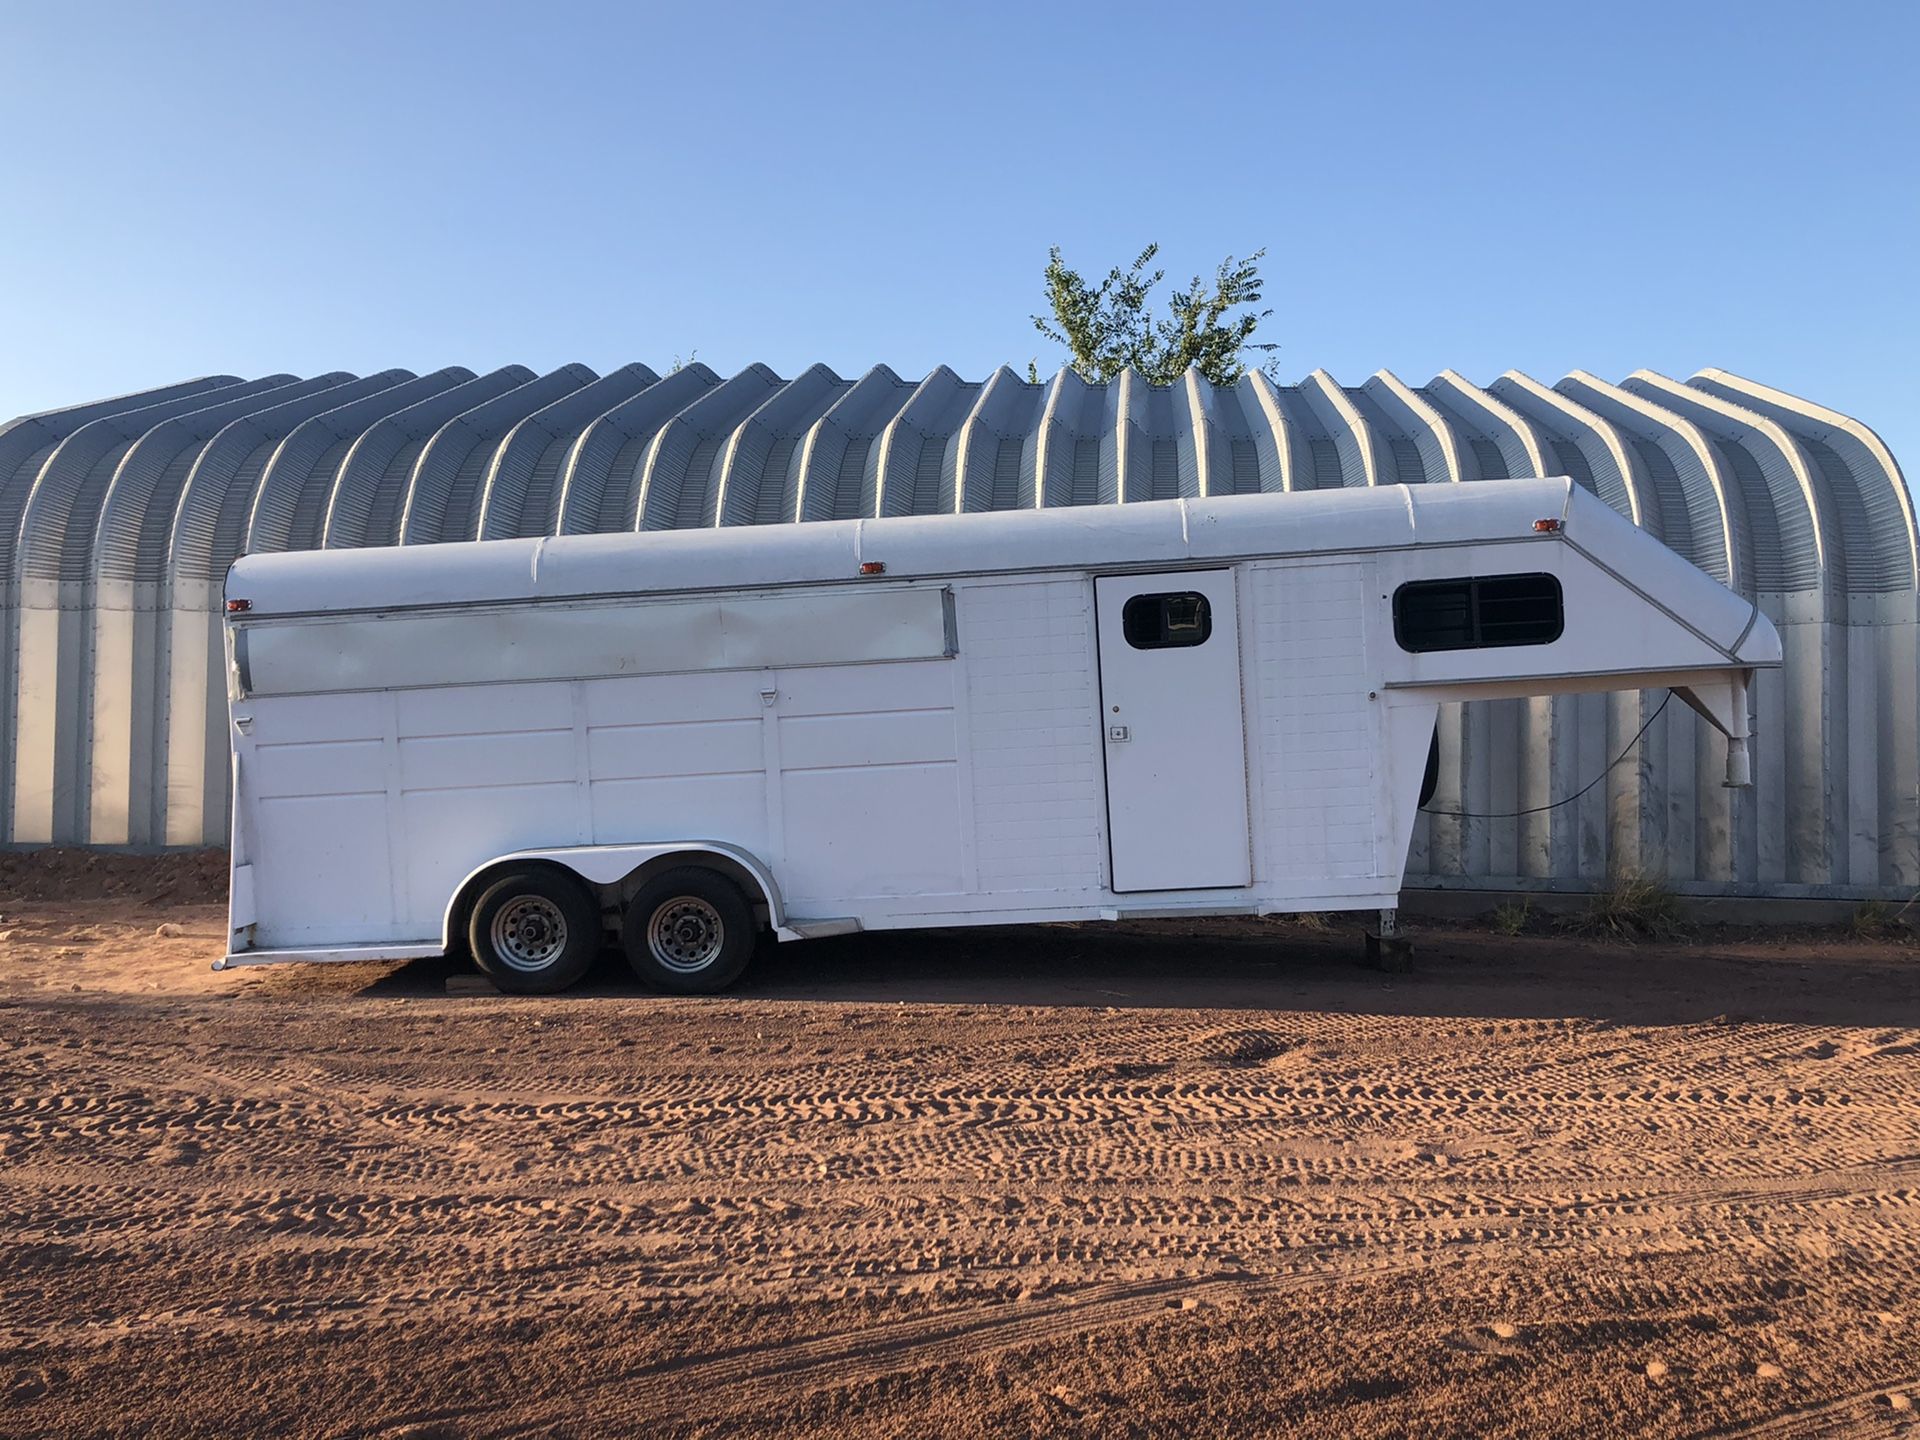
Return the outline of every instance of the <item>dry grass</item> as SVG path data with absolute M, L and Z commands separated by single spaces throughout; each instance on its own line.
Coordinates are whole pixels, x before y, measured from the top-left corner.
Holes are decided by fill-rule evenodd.
M 1857 905 L 1847 925 L 1848 932 L 1857 939 L 1890 941 L 1911 944 L 1920 936 L 1916 936 L 1913 909 L 1920 896 L 1901 905 L 1881 900 L 1866 900 Z
M 1610 879 L 1607 887 L 1594 896 L 1584 913 L 1573 921 L 1573 929 L 1627 941 L 1672 939 L 1685 933 L 1679 897 L 1661 881 L 1639 874 L 1619 874 Z
M 1317 933 L 1323 933 L 1333 930 L 1333 917 L 1326 911 L 1307 911 L 1294 913 L 1285 917 L 1288 922 L 1302 929 Z
M 1894 908 L 1885 901 L 1869 900 L 1859 903 L 1849 923 L 1849 930 L 1856 936 L 1862 938 L 1882 938 L 1898 924 Z
M 1533 918 L 1532 903 L 1525 899 L 1500 904 L 1494 911 L 1491 918 L 1491 926 L 1499 935 L 1516 936 L 1528 931 Z

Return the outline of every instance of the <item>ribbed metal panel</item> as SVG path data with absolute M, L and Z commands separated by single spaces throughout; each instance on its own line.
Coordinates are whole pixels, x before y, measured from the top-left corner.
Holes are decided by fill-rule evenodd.
M 950 486 L 955 510 L 1032 508 L 1033 461 L 1026 440 L 1036 425 L 1044 391 L 1041 386 L 1028 384 L 1008 368 L 1000 367 L 975 393 L 975 400 L 958 426 L 951 448 Z
M 1623 382 L 1623 388 L 1685 417 L 1710 438 L 1735 486 L 1753 549 L 1756 589 L 1782 592 L 1819 586 L 1832 568 L 1844 565 L 1844 557 L 1833 542 L 1827 504 L 1816 490 L 1807 457 L 1792 436 L 1774 422 L 1711 394 L 1647 372 L 1638 372 Z M 1837 590 L 1845 590 L 1844 574 L 1837 574 Z
M 1452 483 L 1466 478 L 1467 472 L 1461 457 L 1461 438 L 1448 416 L 1390 372 L 1380 371 L 1349 396 L 1392 451 L 1392 467 L 1401 483 Z M 1383 470 L 1380 480 L 1385 484 L 1388 478 Z
M 1551 463 L 1554 470 L 1568 475 L 1587 490 L 1596 490 L 1597 486 L 1591 466 L 1585 454 L 1576 443 L 1555 438 L 1550 444 Z
M 0 429 L 0 596 L 4 594 L 12 575 L 20 519 L 32 487 L 55 449 L 82 427 L 140 411 L 144 418 L 130 422 L 142 433 L 165 417 L 153 415 L 156 409 L 237 383 L 237 376 L 208 377 L 12 421 Z M 0 728 L 7 718 L 0 715 Z
M 483 539 L 550 533 L 573 534 L 632 529 L 641 469 L 659 429 L 721 383 L 720 377 L 707 366 L 695 363 L 656 380 L 590 422 L 572 446 L 557 456 L 550 447 L 529 477 L 522 495 L 492 495 L 482 526 Z M 557 515 L 557 524 L 546 524 L 548 515 Z
M 932 514 L 952 511 L 954 466 L 949 463 L 950 443 L 983 389 L 979 384 L 969 384 L 943 366 L 930 373 L 881 431 L 872 453 L 877 489 L 877 513 L 881 515 Z
M 1344 389 L 1326 371 L 1316 371 L 1302 383 L 1301 392 L 1331 442 L 1338 458 L 1342 486 L 1369 487 L 1381 483 L 1381 464 L 1378 454 L 1381 438 L 1375 423 L 1371 423 L 1356 407 Z
M 233 425 L 296 401 L 327 393 L 352 376 L 337 372 L 296 383 L 291 376 L 274 378 L 287 382 L 165 422 L 144 435 L 117 471 L 101 506 L 94 551 L 96 578 L 152 582 L 164 578 L 175 513 L 189 475 L 213 443 Z
M 1047 384 L 1036 441 L 1036 481 L 1039 506 L 1052 506 L 1096 503 L 1117 497 L 1100 495 L 1099 432 L 1103 395 L 1072 370 L 1062 370 Z
M 498 525 L 512 527 L 483 529 L 483 538 L 538 536 L 556 531 L 556 511 L 563 497 L 562 474 L 574 449 L 574 442 L 557 440 L 544 450 L 529 473 L 525 490 L 518 498 L 517 507 L 510 511 L 504 503 L 489 513 Z M 636 440 L 623 449 L 620 458 L 637 467 L 647 442 Z M 509 514 L 517 516 L 517 520 L 508 520 Z M 561 529 L 559 533 L 575 533 Z
M 1875 434 L 1847 416 L 1717 369 L 1694 376 L 1687 384 L 1780 424 L 1818 464 L 1836 512 L 1841 546 L 1847 557 L 1849 586 L 1858 591 L 1896 592 L 1912 588 L 1916 572 L 1916 533 L 1913 498 L 1905 483 L 1885 484 L 1879 478 L 1890 473 L 1900 480 L 1899 467 Z
M 1431 407 L 1449 420 L 1455 431 L 1469 436 L 1474 469 L 1465 478 L 1517 477 L 1542 473 L 1548 468 L 1539 431 L 1523 414 L 1449 369 L 1418 392 Z
M 722 445 L 734 429 L 780 388 L 783 382 L 767 367 L 756 365 L 709 388 L 699 398 L 669 418 L 655 432 L 637 472 L 623 474 L 617 464 L 611 479 L 622 500 L 612 513 L 603 497 L 601 529 L 685 529 L 714 524 L 718 487 L 717 462 Z M 606 523 L 617 513 L 619 525 Z
M 1173 392 L 1141 383 L 1145 401 L 1138 409 L 1144 420 L 1140 427 L 1144 433 L 1147 484 L 1142 493 L 1150 499 L 1193 498 L 1202 492 L 1197 460 L 1201 447 L 1192 443 L 1193 432 L 1185 417 L 1176 423 Z
M 909 384 L 884 365 L 869 372 L 836 399 L 808 429 L 797 460 L 798 515 L 800 520 L 841 519 L 876 513 L 877 484 L 871 458 L 878 435 L 914 392 Z
M 1508 371 L 1484 391 L 1489 400 L 1505 406 L 1511 414 L 1523 418 L 1537 436 L 1551 437 L 1556 446 L 1570 446 L 1578 452 L 1592 478 L 1591 488 L 1611 506 L 1657 534 L 1643 498 L 1646 482 L 1620 431 L 1600 415 L 1519 371 Z M 1548 462 L 1543 452 L 1537 463 L 1544 467 Z
M 1704 435 L 1682 416 L 1579 370 L 1562 380 L 1556 389 L 1581 405 L 1602 415 L 1625 436 L 1639 457 L 1648 485 L 1643 494 L 1642 524 L 1701 569 L 1738 589 L 1746 585 L 1754 563 L 1751 550 L 1728 501 L 1729 480 Z
M 315 394 L 294 399 L 277 398 L 274 406 L 234 421 L 209 443 L 190 474 L 174 515 L 168 561 L 169 580 L 199 582 L 217 580 L 242 549 L 247 520 L 253 508 L 262 474 L 284 440 L 307 421 L 383 392 L 414 378 L 410 371 L 395 369 L 328 387 Z
M 515 425 L 596 380 L 593 370 L 575 363 L 522 383 L 482 401 L 449 419 L 421 445 L 409 482 L 399 494 L 379 496 L 361 544 L 383 544 L 445 538 L 472 538 L 463 530 L 472 502 L 503 439 Z M 446 537 L 441 534 L 457 492 L 455 510 L 464 533 Z M 387 520 L 397 513 L 398 527 L 390 529 Z
M 23 508 L 17 540 L 19 601 L 7 633 L 17 678 L 11 785 L 15 832 L 24 838 L 76 833 L 83 823 L 92 699 L 89 683 L 95 634 L 86 617 L 99 609 L 129 615 L 131 594 L 97 595 L 87 586 L 104 504 L 117 476 L 132 474 L 131 491 L 163 482 L 180 449 L 200 444 L 238 411 L 261 406 L 260 396 L 284 388 L 294 377 L 279 375 L 213 388 L 143 411 L 97 420 L 75 432 L 50 454 Z
M 0 577 L 6 650 L 0 670 L 0 811 L 8 840 L 186 845 L 223 839 L 225 795 L 217 581 L 239 551 L 1113 503 L 1160 498 L 1565 473 L 1716 576 L 1753 595 L 1783 633 L 1788 665 L 1756 686 L 1755 789 L 1738 795 L 1717 785 L 1714 739 L 1689 712 L 1671 706 L 1632 759 L 1577 804 L 1536 815 L 1420 821 L 1409 874 L 1414 884 L 1593 886 L 1613 867 L 1646 868 L 1699 891 L 1906 896 L 1920 883 L 1920 536 L 1900 469 L 1871 430 L 1839 413 L 1719 370 L 1679 382 L 1643 370 L 1615 384 L 1578 370 L 1552 386 L 1512 371 L 1481 388 L 1451 370 L 1418 387 L 1384 370 L 1350 388 L 1321 371 L 1284 387 L 1255 372 L 1219 388 L 1192 374 L 1159 388 L 1130 373 L 1098 386 L 1066 371 L 1035 385 L 1005 367 L 976 383 L 943 368 L 914 381 L 881 367 L 850 380 L 818 365 L 787 381 L 758 365 L 726 378 L 697 363 L 665 376 L 636 363 L 597 379 L 584 367 L 319 376 L 211 377 L 19 420 L 0 428 Z M 1442 715 L 1442 804 L 1477 811 L 1523 810 L 1565 795 L 1597 774 L 1649 717 L 1658 695 L 1631 693 L 1450 707 Z
M 1251 462 L 1259 490 L 1266 492 L 1287 492 L 1298 488 L 1303 462 L 1299 454 L 1300 436 L 1286 415 L 1277 386 L 1261 372 L 1248 372 L 1233 388 L 1245 437 L 1243 441 L 1235 431 L 1236 468 L 1242 463 L 1243 446 L 1252 448 Z
M 773 523 L 797 518 L 798 480 L 795 453 L 808 429 L 852 386 L 827 367 L 818 364 L 777 390 L 736 425 L 720 449 L 714 510 L 719 525 Z
M 1165 410 L 1174 454 L 1177 488 L 1182 495 L 1207 496 L 1232 492 L 1228 446 L 1219 414 L 1223 404 L 1237 409 L 1231 388 L 1216 398 L 1216 388 L 1191 370 L 1167 393 Z
M 403 532 L 403 543 L 490 538 L 516 533 L 524 499 L 536 470 L 547 456 L 554 456 L 552 475 L 557 475 L 566 455 L 588 425 L 657 381 L 658 376 L 646 366 L 635 363 L 620 368 L 547 405 L 513 426 L 485 466 L 474 490 L 456 486 L 437 534 Z M 488 530 L 490 508 L 494 530 Z
M 392 543 L 400 505 L 411 483 L 414 463 L 430 438 L 443 426 L 468 410 L 505 395 L 533 380 L 533 372 L 515 364 L 475 377 L 381 418 L 355 438 L 341 462 L 326 502 L 320 544 L 327 548 L 355 548 L 363 545 Z
M 14 552 L 22 578 L 53 580 L 84 580 L 87 549 L 98 523 L 102 499 L 121 462 L 144 437 L 175 417 L 209 408 L 210 404 L 238 392 L 247 397 L 280 387 L 291 377 L 275 377 L 249 384 L 237 382 L 132 412 L 100 418 L 78 429 L 53 450 L 33 485 L 22 514 Z
M 1342 417 L 1333 412 L 1319 386 L 1305 386 L 1279 391 L 1279 402 L 1304 448 L 1304 463 L 1297 475 L 1295 488 L 1303 490 L 1333 489 L 1345 486 L 1364 486 L 1370 483 L 1357 436 L 1349 428 Z
M 474 378 L 473 371 L 452 367 L 410 379 L 310 418 L 287 435 L 263 472 L 249 517 L 245 548 L 251 552 L 316 547 L 339 465 L 366 431 L 386 417 Z
M 1674 549 L 1699 563 L 1700 558 L 1712 561 L 1723 573 L 1717 577 L 1726 580 L 1751 573 L 1750 563 L 1736 572 L 1730 557 L 1723 557 L 1719 549 L 1732 549 L 1733 535 L 1730 527 L 1725 529 L 1726 547 L 1713 547 L 1710 541 L 1696 542 L 1688 506 L 1680 499 L 1681 481 L 1671 448 L 1655 440 L 1632 434 L 1627 440 L 1638 462 L 1638 469 L 1647 479 L 1647 528 L 1656 532 Z

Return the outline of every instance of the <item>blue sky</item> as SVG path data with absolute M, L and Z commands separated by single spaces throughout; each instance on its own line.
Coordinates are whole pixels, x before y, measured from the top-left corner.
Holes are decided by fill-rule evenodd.
M 1048 244 L 1099 270 L 1157 238 L 1176 278 L 1264 245 L 1285 376 L 1323 366 L 1349 384 L 1384 366 L 1418 383 L 1448 365 L 1483 383 L 1510 366 L 1551 380 L 1578 366 L 1614 380 L 1643 365 L 1677 375 L 1721 365 L 1850 411 L 1883 432 L 1912 475 L 1920 466 L 1920 4 L 1725 4 L 925 5 L 94 4 L 4 0 L 0 39 L 0 417 L 203 373 L 621 363 L 697 354 L 723 373 L 758 359 L 789 375 L 817 360 L 852 375 L 881 360 L 908 374 L 1061 359 L 1030 326 Z

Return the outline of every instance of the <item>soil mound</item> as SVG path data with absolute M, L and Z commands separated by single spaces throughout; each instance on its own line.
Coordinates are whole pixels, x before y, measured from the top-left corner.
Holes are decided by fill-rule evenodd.
M 76 901 L 118 899 L 156 905 L 224 903 L 228 888 L 228 853 L 223 849 L 143 855 L 106 853 L 66 847 L 49 847 L 35 850 L 0 851 L 0 907 L 11 901 Z

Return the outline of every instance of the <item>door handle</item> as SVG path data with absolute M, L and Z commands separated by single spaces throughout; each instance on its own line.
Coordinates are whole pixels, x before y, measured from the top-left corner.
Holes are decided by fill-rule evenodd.
M 1130 740 L 1130 727 L 1126 725 L 1110 725 L 1107 730 L 1107 738 L 1110 743 L 1122 743 Z

